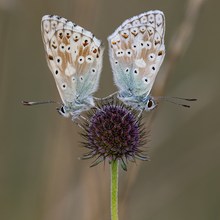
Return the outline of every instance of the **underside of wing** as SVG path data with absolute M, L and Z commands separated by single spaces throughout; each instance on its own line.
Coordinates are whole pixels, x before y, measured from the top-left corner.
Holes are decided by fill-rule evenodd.
M 53 75 L 62 100 L 64 103 L 76 101 L 80 101 L 92 95 L 97 90 L 102 66 L 102 58 L 104 49 L 101 45 L 101 41 L 96 38 L 92 33 L 64 18 L 53 15 L 47 15 L 42 18 L 42 26 L 41 24 L 42 36 L 48 65 Z
M 162 63 L 165 55 L 164 37 L 165 31 L 165 19 L 164 14 L 160 11 L 156 10 L 143 13 L 126 20 L 113 34 L 108 37 L 109 47 L 109 54 L 115 82 L 121 93 L 122 92 L 129 93 L 134 96 L 148 95 L 151 90 L 157 74 Z

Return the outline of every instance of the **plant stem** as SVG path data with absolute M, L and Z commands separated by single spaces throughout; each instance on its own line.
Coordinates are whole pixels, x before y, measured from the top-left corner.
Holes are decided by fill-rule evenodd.
M 116 220 L 120 219 L 118 217 L 118 161 L 112 161 L 111 166 L 111 220 Z

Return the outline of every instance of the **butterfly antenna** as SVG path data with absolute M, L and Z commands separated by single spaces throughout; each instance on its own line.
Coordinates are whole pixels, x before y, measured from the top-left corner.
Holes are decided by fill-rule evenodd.
M 31 106 L 43 104 L 61 104 L 59 103 L 54 101 L 48 100 L 50 101 L 41 101 L 37 102 L 29 101 L 22 101 L 22 104 L 26 106 Z
M 197 101 L 197 99 L 195 98 L 188 98 L 174 97 L 170 97 L 170 98 L 182 100 L 189 101 Z
M 163 97 L 158 97 L 158 99 L 163 100 L 164 100 L 173 104 L 175 104 L 183 107 L 190 108 L 191 106 L 189 105 L 176 102 L 175 99 L 177 100 L 190 101 L 197 101 L 197 99 L 193 98 L 188 98 L 174 97 L 165 97 L 161 96 Z M 175 100 L 172 100 L 173 99 Z
M 88 123 L 89 123 L 89 120 L 85 117 L 81 115 L 79 115 L 79 119 L 80 118 Z
M 94 97 L 93 96 L 94 100 L 98 101 L 102 101 L 107 100 L 115 96 L 118 92 L 115 92 L 103 98 Z
M 143 108 L 141 111 L 140 109 L 140 112 L 138 114 L 137 119 L 141 119 L 139 118 L 141 117 L 144 110 Z

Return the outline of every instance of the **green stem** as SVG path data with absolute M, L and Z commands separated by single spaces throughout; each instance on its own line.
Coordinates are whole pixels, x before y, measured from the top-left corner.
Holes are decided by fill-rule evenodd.
M 111 166 L 111 220 L 116 220 L 120 219 L 118 217 L 118 161 L 112 161 Z

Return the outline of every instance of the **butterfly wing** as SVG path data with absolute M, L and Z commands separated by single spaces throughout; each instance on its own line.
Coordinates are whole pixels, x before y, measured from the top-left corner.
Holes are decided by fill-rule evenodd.
M 101 45 L 101 41 L 94 37 L 92 33 L 64 18 L 53 15 L 47 15 L 42 18 L 42 23 L 41 27 L 44 46 L 46 54 L 46 59 L 49 67 L 54 77 L 59 93 L 64 104 L 71 103 L 77 100 L 79 103 L 90 96 L 94 92 L 97 90 L 102 66 L 103 48 Z
M 115 82 L 120 91 L 121 92 L 135 96 L 147 96 L 151 90 L 157 74 L 162 63 L 165 55 L 164 37 L 165 31 L 165 18 L 163 12 L 157 10 L 143 13 L 126 20 L 113 34 L 108 37 L 109 47 L 109 54 Z

